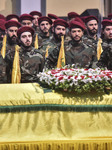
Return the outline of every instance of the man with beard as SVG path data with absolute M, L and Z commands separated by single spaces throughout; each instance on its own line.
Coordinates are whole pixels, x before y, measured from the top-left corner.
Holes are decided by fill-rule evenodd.
M 52 21 L 49 17 L 43 16 L 38 19 L 38 20 L 40 32 L 39 31 L 38 38 L 39 46 L 41 46 L 45 44 L 50 38 L 51 40 L 52 35 L 50 31 L 51 25 L 52 25 Z
M 21 26 L 19 22 L 12 20 L 10 20 L 5 23 L 6 32 L 5 30 L 6 34 L 7 40 L 6 39 L 6 54 L 10 52 L 8 51 L 14 51 L 16 43 L 17 44 L 18 44 L 17 41 L 17 31 L 20 26 Z M 1 50 L 4 45 L 5 47 L 5 45 L 1 44 L 0 47 Z
M 0 44 L 3 40 L 3 38 L 5 34 L 5 23 L 6 21 L 2 19 L 0 19 Z
M 65 40 L 65 44 L 66 42 L 66 30 L 68 26 L 68 24 L 65 20 L 61 19 L 57 19 L 54 21 L 54 25 L 52 31 L 53 31 L 53 35 L 51 39 L 44 45 L 42 46 L 40 50 L 43 51 L 44 55 L 45 55 L 47 47 L 48 49 L 48 54 L 54 49 L 57 47 L 60 47 L 61 41 L 61 36 L 64 36 Z
M 35 33 L 39 34 L 37 33 L 39 33 L 39 29 L 38 20 L 42 15 L 39 11 L 33 11 L 29 13 L 31 14 L 30 15 L 35 19 L 32 20 L 33 26 L 34 31 L 35 29 Z
M 97 35 L 98 31 L 98 19 L 94 16 L 87 16 L 86 18 L 85 16 L 85 21 L 87 33 L 87 35 L 84 35 L 83 40 L 84 43 L 91 47 L 92 45 L 93 47 L 96 51 L 97 47 L 98 37 Z
M 32 47 L 32 40 L 34 33 L 34 32 L 33 28 L 24 26 L 25 27 L 21 27 L 17 32 L 18 37 L 20 42 L 19 42 L 21 45 L 19 51 L 19 57 L 20 67 L 21 77 L 21 81 L 22 83 L 33 82 L 37 82 L 37 74 L 43 70 L 44 62 L 44 60 L 42 56 L 37 50 Z M 7 59 L 8 64 L 10 64 L 9 68 L 12 70 L 13 61 L 14 57 L 14 52 L 10 52 L 6 59 Z
M 71 64 L 69 65 L 75 64 L 75 67 L 82 67 L 87 68 L 96 67 L 96 53 L 94 49 L 89 47 L 85 44 L 82 42 L 82 38 L 85 28 L 85 26 L 79 22 L 77 21 L 71 21 L 70 24 L 70 33 L 72 40 L 70 41 L 69 42 L 65 47 L 65 55 L 66 65 Z M 56 67 L 59 54 L 59 48 L 57 48 L 53 50 L 52 51 L 49 55 L 46 62 L 47 62 L 46 66 L 50 69 Z
M 102 68 L 106 68 L 105 67 L 110 70 L 112 70 L 112 20 L 106 19 L 102 21 L 102 27 L 103 25 L 102 31 L 103 37 L 102 41 L 103 39 L 102 48 L 103 46 L 103 51 L 101 55 L 101 57 L 97 65 Z

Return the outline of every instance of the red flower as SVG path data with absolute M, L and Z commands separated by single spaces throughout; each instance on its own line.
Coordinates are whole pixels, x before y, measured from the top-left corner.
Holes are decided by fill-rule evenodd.
M 76 79 L 79 77 L 77 76 L 73 77 Z
M 81 77 L 83 80 L 85 76 L 81 75 Z
M 61 76 L 57 79 L 62 80 L 63 78 L 63 76 Z
M 68 80 L 69 79 L 73 76 L 68 76 Z

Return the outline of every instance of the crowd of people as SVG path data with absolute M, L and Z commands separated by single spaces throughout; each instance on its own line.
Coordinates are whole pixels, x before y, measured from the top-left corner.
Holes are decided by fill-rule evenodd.
M 75 12 L 71 12 L 67 14 L 67 20 L 62 19 L 54 14 L 49 14 L 46 16 L 42 16 L 41 12 L 37 11 L 33 11 L 28 14 L 23 14 L 19 16 L 15 14 L 10 14 L 5 17 L 4 15 L 0 14 L 0 47 L 1 51 L 0 56 L 0 83 L 11 83 L 12 77 L 12 71 L 14 68 L 13 64 L 16 51 L 15 48 L 18 44 L 19 48 L 19 61 L 21 76 L 21 83 L 33 82 L 37 82 L 37 74 L 45 69 L 54 69 L 57 65 L 60 49 L 62 42 L 61 40 L 64 36 L 64 45 L 65 61 L 65 65 L 69 65 L 75 64 L 76 67 L 85 68 L 94 68 L 98 67 L 106 69 L 112 70 L 112 14 L 109 14 L 107 19 L 104 19 L 101 23 L 101 30 L 100 35 L 98 35 L 99 21 L 96 17 L 91 15 L 82 17 Z M 98 48 L 101 48 L 99 53 Z

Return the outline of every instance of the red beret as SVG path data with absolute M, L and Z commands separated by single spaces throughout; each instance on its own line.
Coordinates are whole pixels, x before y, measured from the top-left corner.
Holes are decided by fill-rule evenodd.
M 48 17 L 47 16 L 43 16 L 38 19 L 39 26 L 41 22 L 44 21 L 48 21 L 52 26 L 52 20 Z
M 0 19 L 6 20 L 7 19 L 3 16 L 5 15 L 0 14 Z
M 19 22 L 19 16 L 18 16 L 15 14 L 11 14 L 6 16 L 6 21 L 11 20 L 12 18 L 16 18 Z
M 28 20 L 32 21 L 34 19 L 32 15 L 28 14 L 22 14 L 20 17 L 20 22 L 22 22 L 22 20 Z
M 0 29 L 5 31 L 5 25 L 6 21 L 2 19 L 0 19 Z
M 70 26 L 68 24 L 65 20 L 61 19 L 56 19 L 54 22 L 54 26 L 60 25 L 66 27 L 66 28 Z
M 81 18 L 77 17 L 73 20 L 76 21 L 77 21 L 83 24 L 84 25 L 85 25 Z
M 112 20 L 106 19 L 105 18 L 102 22 L 102 25 L 105 26 L 112 26 Z
M 33 15 L 38 15 L 40 18 L 42 15 L 42 13 L 38 11 L 34 11 L 30 12 L 30 15 L 35 16 Z
M 112 13 L 108 15 L 108 19 L 112 19 Z
M 24 26 L 20 28 L 19 28 L 17 32 L 18 37 L 20 37 L 23 32 L 30 32 L 32 35 L 33 37 L 34 33 L 34 29 L 32 27 Z
M 78 21 L 73 21 L 75 20 L 71 21 L 69 25 L 70 29 L 75 28 L 81 28 L 83 30 L 87 29 L 85 27 L 85 25 Z
M 98 23 L 98 19 L 94 16 L 88 16 L 86 17 L 85 18 L 85 23 L 86 23 L 92 20 L 96 20 Z
M 49 18 L 54 19 L 58 19 L 58 17 L 56 15 L 52 14 L 49 13 L 48 16 Z
M 85 18 L 88 16 L 83 16 L 79 18 L 82 20 L 85 24 Z
M 75 12 L 69 12 L 68 15 L 68 19 L 73 19 L 71 18 L 80 17 L 78 16 L 80 15 Z
M 21 25 L 19 22 L 12 20 L 8 20 L 10 21 L 6 21 L 5 25 L 6 29 L 7 29 L 13 26 L 18 27 L 18 28 L 22 26 Z

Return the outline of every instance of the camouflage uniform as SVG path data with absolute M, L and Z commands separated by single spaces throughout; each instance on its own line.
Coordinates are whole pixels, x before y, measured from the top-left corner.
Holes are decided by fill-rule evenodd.
M 6 54 L 10 52 L 8 51 L 15 51 L 15 45 L 17 44 L 13 44 L 11 45 L 7 40 L 6 45 Z M 0 49 L 2 49 L 3 43 L 0 43 Z
M 0 55 L 0 83 L 7 83 L 7 79 L 6 70 L 6 63 L 1 54 Z
M 93 38 L 87 35 L 84 35 L 82 38 L 83 43 L 85 43 L 88 47 L 92 47 L 93 48 L 97 51 L 97 46 L 98 38 L 97 36 L 96 40 Z
M 52 34 L 49 35 L 51 36 L 46 37 L 42 32 L 38 32 L 40 33 L 35 33 L 33 37 L 32 47 L 33 46 L 34 48 L 34 44 L 36 35 L 37 34 L 38 38 L 38 47 L 41 48 L 43 46 L 45 46 L 44 50 L 46 47 L 46 45 L 48 41 L 52 38 Z
M 108 47 L 104 50 L 103 51 L 101 55 L 100 59 L 97 64 L 98 67 L 102 68 L 106 68 L 110 70 L 112 70 L 112 47 Z
M 37 74 L 40 72 L 42 72 L 44 65 L 44 60 L 41 54 L 37 52 L 39 51 L 37 50 L 32 47 L 30 47 L 27 49 L 21 46 L 19 53 L 20 64 L 21 76 L 21 81 L 22 83 L 31 82 L 37 82 Z M 12 69 L 14 57 L 15 52 L 14 51 L 10 51 L 6 56 L 6 60 L 9 66 L 10 71 L 11 70 L 10 72 L 12 72 Z M 10 73 L 9 76 L 11 76 Z
M 69 41 L 68 45 L 66 46 L 65 47 L 65 53 L 66 65 L 71 64 L 69 65 L 74 64 L 78 66 L 76 67 L 83 67 L 85 68 L 96 67 L 96 63 L 97 59 L 96 57 L 96 53 L 94 49 L 89 47 L 83 43 L 82 42 L 77 44 L 72 41 L 73 40 Z M 45 68 L 51 69 L 56 67 L 59 53 L 59 49 L 61 49 L 57 46 L 49 55 L 46 59 L 45 64 Z
M 107 47 L 112 47 L 112 40 L 110 40 L 102 39 L 102 49 L 105 50 L 109 48 Z
M 52 38 L 50 40 L 46 41 L 46 42 L 41 48 L 40 46 L 40 50 L 44 55 L 45 57 L 46 52 L 47 47 L 48 49 L 48 56 L 51 52 L 51 51 L 58 47 L 60 47 L 61 43 L 61 41 L 56 40 L 56 39 L 53 35 Z M 65 45 L 69 44 L 68 43 L 68 38 L 65 37 L 64 44 Z

